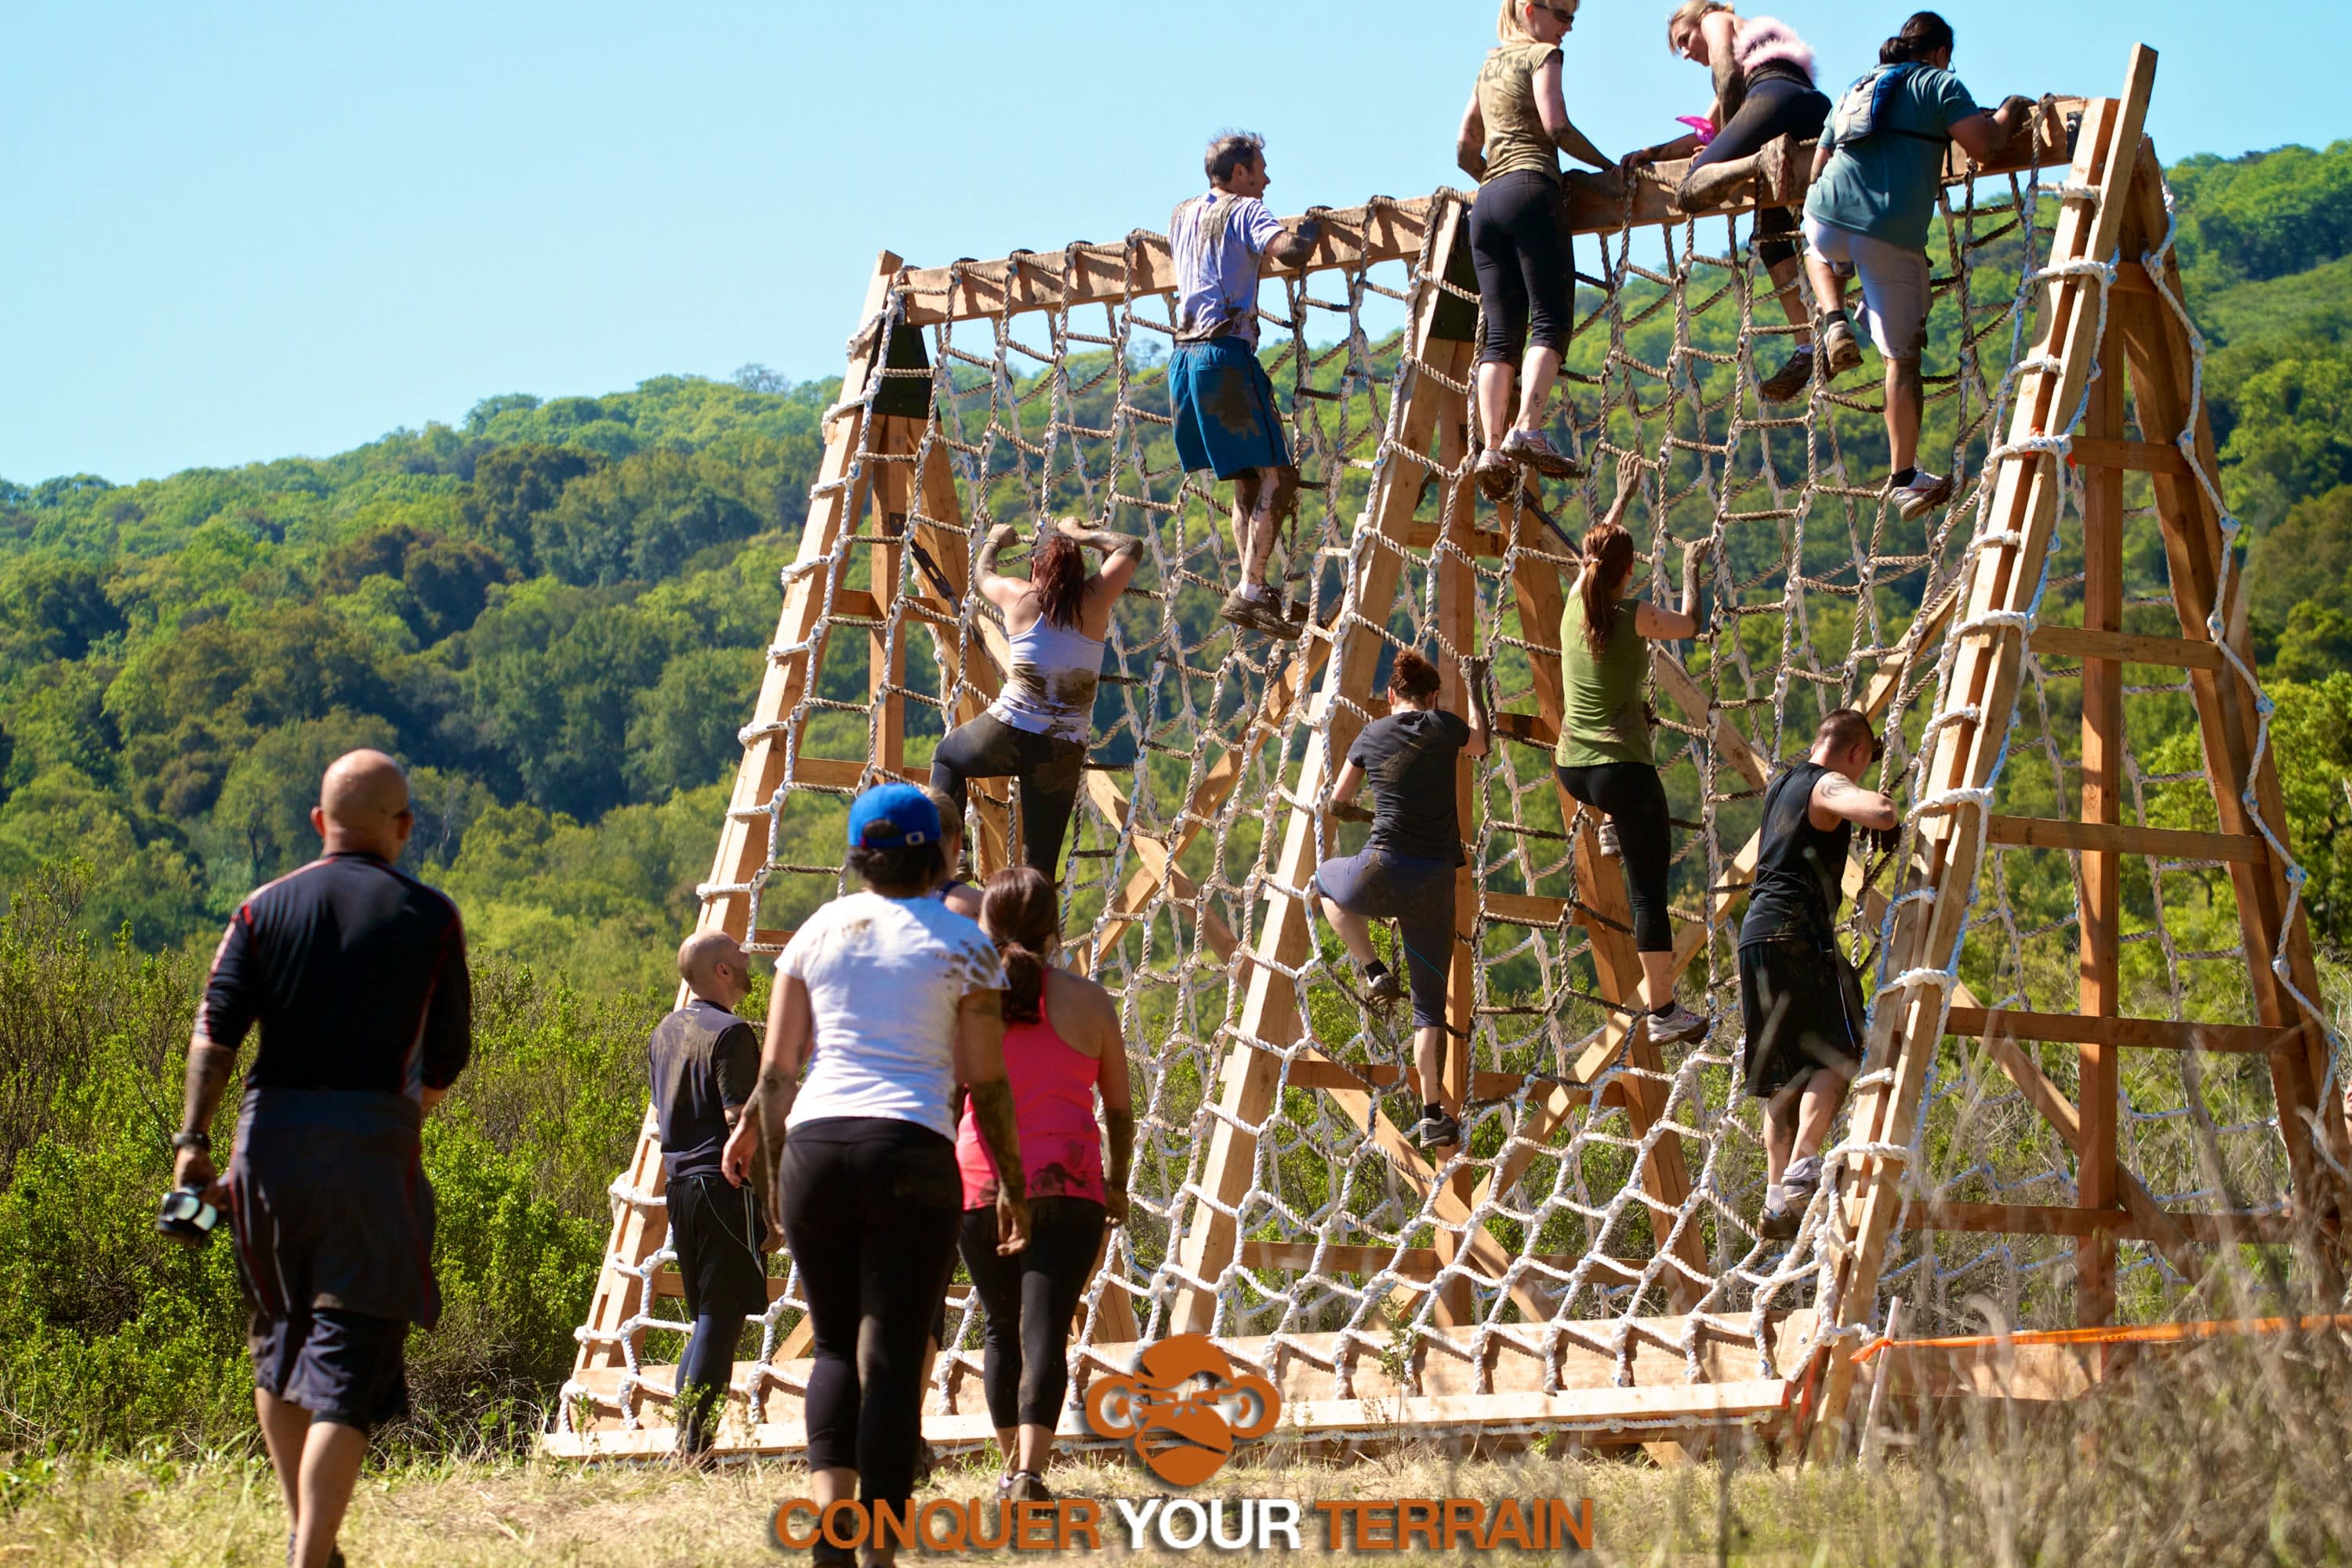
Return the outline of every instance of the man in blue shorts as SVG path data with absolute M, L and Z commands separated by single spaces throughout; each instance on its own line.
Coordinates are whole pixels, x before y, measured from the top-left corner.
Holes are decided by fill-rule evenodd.
M 1438 708 L 1439 671 L 1421 654 L 1407 648 L 1397 655 L 1389 689 L 1390 713 L 1361 731 L 1335 782 L 1332 797 L 1337 816 L 1361 816 L 1351 802 L 1368 781 L 1376 791 L 1370 837 L 1359 855 L 1321 862 L 1314 876 L 1321 907 L 1360 970 L 1372 1000 L 1392 1003 L 1406 990 L 1374 952 L 1370 921 L 1396 919 L 1415 1028 L 1415 1066 L 1421 1080 L 1422 1115 L 1411 1136 L 1424 1149 L 1459 1144 L 1458 1107 L 1448 1107 L 1443 1085 L 1448 984 L 1455 940 L 1455 870 L 1465 863 L 1457 807 L 1457 755 L 1485 756 L 1490 742 L 1484 658 L 1463 661 L 1469 721 Z
M 404 1345 L 412 1323 L 432 1327 L 442 1305 L 429 1260 L 435 1217 L 433 1191 L 421 1168 L 421 1122 L 469 1060 L 470 986 L 459 912 L 447 898 L 395 868 L 415 823 L 404 776 L 390 756 L 359 750 L 331 765 L 310 819 L 325 843 L 321 858 L 250 894 L 233 917 L 212 965 L 191 1038 L 174 1184 L 226 1200 L 239 1276 L 253 1311 L 248 1333 L 260 1428 L 292 1521 L 289 1568 L 328 1568 L 341 1562 L 334 1543 L 373 1427 L 407 1411 Z M 217 1178 L 208 1133 L 245 1036 L 258 1025 L 260 1044 L 247 1074 L 226 1183 Z
M 1212 142 L 1204 163 L 1212 189 L 1174 210 L 1169 236 L 1176 272 L 1175 341 L 1169 378 L 1177 453 L 1186 471 L 1212 470 L 1218 480 L 1234 483 L 1232 518 L 1236 547 L 1243 556 L 1243 583 L 1224 599 L 1220 615 L 1233 625 L 1287 639 L 1300 633 L 1266 576 L 1279 516 L 1294 500 L 1298 477 L 1274 402 L 1271 384 L 1257 359 L 1256 301 L 1261 268 L 1268 257 L 1285 266 L 1305 261 L 1320 237 L 1320 222 L 1310 216 L 1291 233 L 1260 199 L 1269 184 L 1260 136 L 1232 132 Z

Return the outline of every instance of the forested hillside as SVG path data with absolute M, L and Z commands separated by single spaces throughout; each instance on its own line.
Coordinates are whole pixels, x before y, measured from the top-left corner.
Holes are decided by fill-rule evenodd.
M 487 398 L 457 427 L 431 424 L 326 459 L 285 459 L 119 486 L 90 475 L 0 485 L 0 1409 L 30 1441 L 133 1442 L 160 1432 L 206 1441 L 246 1426 L 234 1288 L 223 1248 L 187 1258 L 155 1241 L 146 1205 L 164 1176 L 178 1063 L 204 955 L 243 892 L 313 853 L 306 814 L 325 761 L 357 743 L 383 745 L 409 762 L 422 820 L 411 858 L 462 902 L 480 974 L 478 1064 L 428 1131 L 427 1164 L 443 1194 L 440 1255 L 451 1320 L 420 1349 L 420 1420 L 509 1434 L 566 1364 L 604 1232 L 602 1187 L 625 1152 L 642 1106 L 641 1045 L 709 854 L 820 448 L 818 420 L 839 389 L 748 368 L 730 383 L 667 376 L 604 396 Z M 2236 159 L 2195 158 L 2173 170 L 2180 237 L 2230 501 L 2244 522 L 2252 610 L 2315 931 L 2337 954 L 2352 938 L 2352 142 Z M 2194 775 L 2194 734 L 2133 737 L 2152 765 Z M 1874 419 L 1840 424 L 1853 453 L 1877 452 Z

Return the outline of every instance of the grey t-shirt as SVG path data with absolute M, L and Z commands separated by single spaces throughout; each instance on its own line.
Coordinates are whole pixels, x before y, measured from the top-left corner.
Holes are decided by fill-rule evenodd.
M 1822 223 L 1914 250 L 1925 251 L 1944 171 L 1950 126 L 1980 112 L 1968 90 L 1951 71 L 1926 66 L 1895 67 L 1898 76 L 1885 87 L 1872 134 L 1846 144 L 1837 141 L 1838 114 L 1832 114 L 1819 142 L 1834 153 L 1806 196 L 1806 215 Z

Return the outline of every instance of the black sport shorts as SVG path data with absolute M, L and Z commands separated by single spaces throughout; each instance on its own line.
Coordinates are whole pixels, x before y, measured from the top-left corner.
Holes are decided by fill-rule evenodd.
M 1747 1042 L 1746 1094 L 1767 1099 L 1821 1068 L 1851 1079 L 1862 1060 L 1864 1006 L 1858 978 L 1842 956 L 1801 937 L 1744 942 L 1738 952 Z
M 318 1308 L 272 1319 L 256 1311 L 247 1329 L 256 1386 L 276 1397 L 309 1410 L 314 1419 L 367 1430 L 408 1412 L 404 1345 L 411 1326 L 406 1321 Z

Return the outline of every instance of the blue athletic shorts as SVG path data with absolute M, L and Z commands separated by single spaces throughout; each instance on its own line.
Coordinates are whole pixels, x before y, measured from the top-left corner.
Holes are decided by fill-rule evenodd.
M 1415 1027 L 1444 1026 L 1454 931 L 1456 866 L 1443 859 L 1398 856 L 1370 847 L 1355 856 L 1324 861 L 1318 868 L 1315 879 L 1319 892 L 1346 912 L 1371 920 L 1393 919 L 1398 922 Z
M 1190 472 L 1211 468 L 1221 481 L 1253 468 L 1290 467 L 1294 461 L 1275 407 L 1271 382 L 1259 363 L 1254 345 L 1238 336 L 1177 347 L 1170 362 L 1169 377 L 1176 449 L 1182 467 Z

